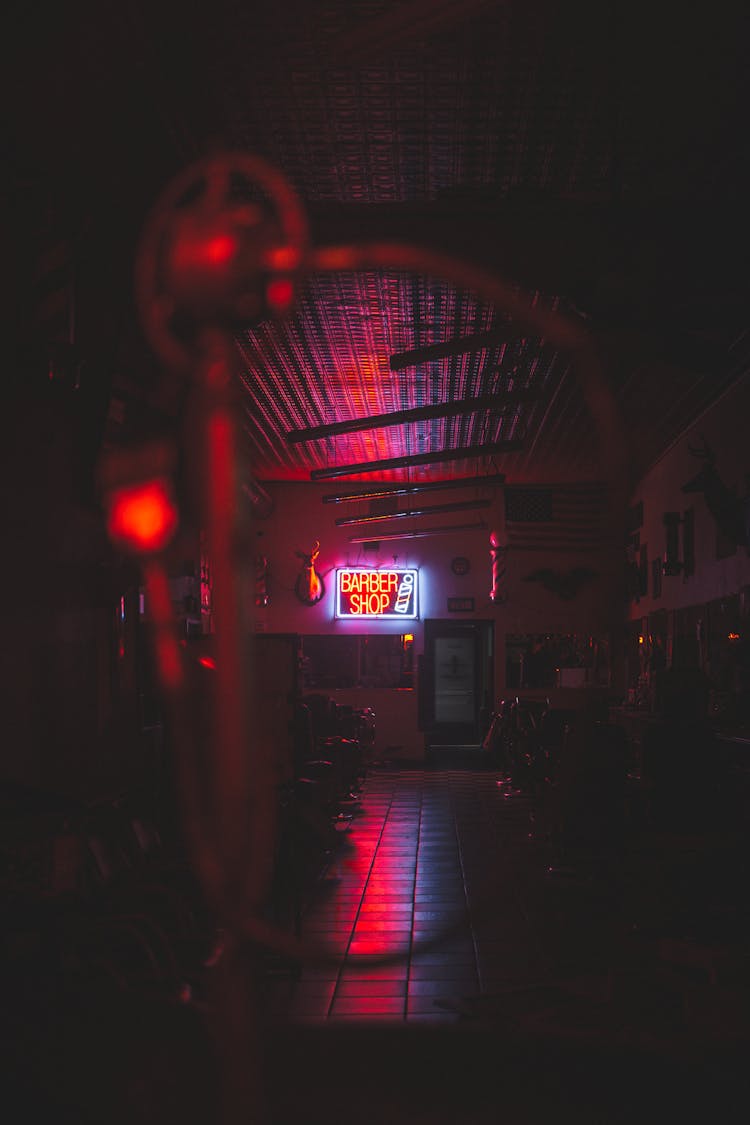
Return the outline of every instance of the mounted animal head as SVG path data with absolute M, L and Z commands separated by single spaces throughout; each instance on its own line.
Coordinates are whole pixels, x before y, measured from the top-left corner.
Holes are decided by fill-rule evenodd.
M 716 454 L 704 439 L 701 447 L 688 446 L 689 452 L 703 463 L 698 473 L 682 486 L 682 493 L 703 493 L 708 508 L 722 534 L 735 545 L 750 545 L 750 538 L 748 534 L 748 518 L 747 503 L 739 498 L 734 491 L 725 484 L 716 470 Z
M 295 551 L 297 556 L 303 561 L 303 565 L 295 583 L 295 592 L 299 600 L 306 606 L 312 606 L 321 600 L 325 593 L 325 582 L 315 569 L 315 563 L 320 552 L 320 543 L 316 540 L 310 552 Z
M 705 492 L 717 483 L 723 487 L 722 483 L 716 470 L 716 453 L 703 438 L 703 446 L 697 447 L 688 444 L 689 453 L 703 463 L 698 473 L 682 486 L 682 492 L 688 493 Z

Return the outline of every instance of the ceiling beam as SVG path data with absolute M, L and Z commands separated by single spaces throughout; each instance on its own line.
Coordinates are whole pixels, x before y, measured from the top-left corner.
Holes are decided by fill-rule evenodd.
M 478 351 L 522 338 L 518 330 L 509 326 L 482 333 L 458 337 L 434 344 L 390 355 L 389 364 L 390 370 L 395 371 L 426 362 Z
M 470 414 L 485 411 L 493 411 L 499 414 L 523 402 L 534 401 L 539 397 L 536 391 L 522 389 L 507 395 L 486 395 L 473 398 L 435 404 L 304 428 L 289 431 L 286 435 L 286 440 L 291 443 L 299 443 L 342 434 L 357 432 L 445 417 Z
M 398 509 L 393 511 L 361 516 L 344 517 L 338 518 L 334 521 L 336 526 L 347 526 L 372 522 L 383 522 L 394 519 L 414 517 L 465 510 L 475 510 L 489 507 L 491 502 L 488 498 L 444 504 L 432 505 L 410 509 Z
M 407 482 L 391 485 L 383 485 L 377 488 L 366 488 L 362 491 L 353 491 L 323 495 L 322 503 L 338 503 L 350 501 L 365 501 L 393 496 L 404 496 L 429 491 L 501 485 L 505 484 L 506 476 L 502 472 L 435 481 Z
M 356 544 L 376 543 L 393 540 L 422 538 L 434 535 L 443 534 L 459 531 L 486 530 L 488 525 L 484 520 L 453 525 L 439 526 L 421 529 L 406 529 L 402 531 L 379 535 L 360 537 L 349 537 L 349 543 Z
M 363 473 L 376 472 L 436 463 L 492 456 L 496 454 L 515 452 L 524 447 L 521 439 L 508 440 L 461 448 L 441 450 L 397 457 L 329 467 L 311 470 L 310 479 L 316 481 Z

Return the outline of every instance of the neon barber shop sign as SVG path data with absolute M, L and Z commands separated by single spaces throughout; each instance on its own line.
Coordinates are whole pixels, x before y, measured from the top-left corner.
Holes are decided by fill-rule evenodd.
M 388 569 L 341 568 L 336 570 L 336 616 L 342 618 L 408 619 L 418 617 L 418 571 L 414 569 L 396 570 Z

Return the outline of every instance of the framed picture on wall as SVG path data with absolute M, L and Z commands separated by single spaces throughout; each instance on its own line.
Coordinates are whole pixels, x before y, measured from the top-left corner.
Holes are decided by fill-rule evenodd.
M 687 578 L 693 575 L 695 571 L 695 542 L 694 519 L 694 510 L 690 508 L 683 511 L 682 528 L 682 546 L 683 568 L 683 579 Z
M 646 544 L 641 544 L 639 550 L 639 581 L 640 595 L 645 597 L 648 593 L 648 550 Z

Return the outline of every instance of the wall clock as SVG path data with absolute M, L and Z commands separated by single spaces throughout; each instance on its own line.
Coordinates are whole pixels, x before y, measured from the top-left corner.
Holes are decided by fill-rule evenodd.
M 469 559 L 463 556 L 457 556 L 452 559 L 451 564 L 451 569 L 454 574 L 459 575 L 464 575 L 468 573 L 470 569 L 470 563 Z

